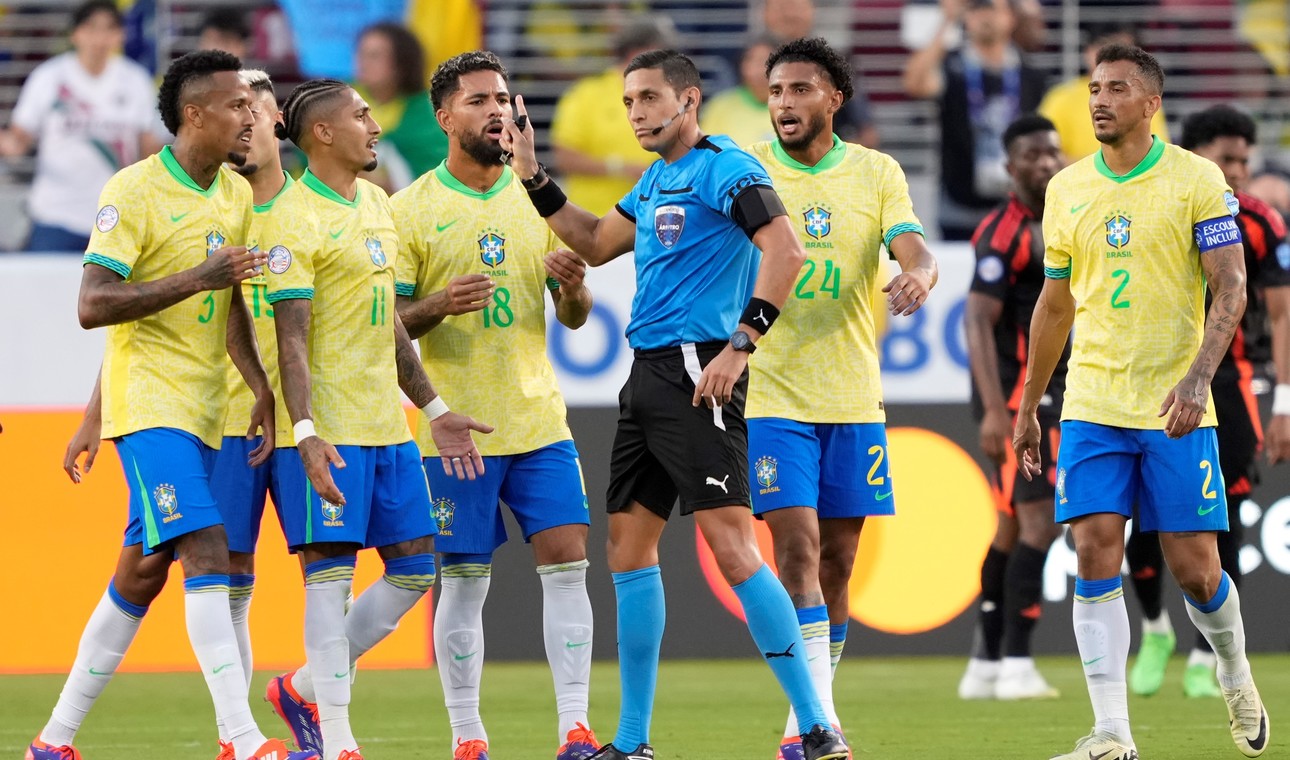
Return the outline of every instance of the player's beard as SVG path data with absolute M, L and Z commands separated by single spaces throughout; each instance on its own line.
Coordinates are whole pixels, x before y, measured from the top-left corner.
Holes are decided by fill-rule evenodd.
M 247 163 L 247 154 L 236 152 L 238 151 L 229 151 L 227 157 L 227 161 L 235 170 L 245 166 Z
M 486 132 L 462 134 L 458 142 L 464 152 L 479 164 L 487 166 L 501 162 L 504 152 L 499 142 L 488 137 Z
M 777 136 L 782 146 L 787 149 L 800 149 L 810 145 L 825 129 L 826 121 L 823 114 L 814 114 L 810 118 L 800 121 L 805 128 L 797 136 L 787 139 L 777 132 Z
M 249 177 L 253 175 L 259 170 L 260 166 L 255 163 L 247 162 L 244 156 L 242 165 L 234 165 L 233 170 L 238 174 L 244 177 Z
M 373 172 L 377 169 L 379 164 L 379 160 L 374 158 L 367 164 L 363 166 L 363 171 L 368 173 Z

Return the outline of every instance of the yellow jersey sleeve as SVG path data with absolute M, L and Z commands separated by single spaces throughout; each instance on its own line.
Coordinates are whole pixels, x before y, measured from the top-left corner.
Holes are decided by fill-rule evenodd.
M 121 172 L 111 178 L 100 194 L 100 205 L 84 260 L 88 264 L 95 264 L 112 270 L 123 278 L 129 278 L 137 259 L 148 244 L 149 213 L 145 195 L 146 186 L 131 180 L 131 175 L 138 172 Z
M 907 181 L 902 169 L 894 159 L 884 154 L 877 153 L 883 166 L 881 190 L 882 205 L 881 214 L 883 244 L 889 249 L 892 241 L 900 235 L 911 232 L 922 235 L 923 228 L 914 211 Z
M 1071 215 L 1068 211 L 1067 200 L 1064 196 L 1059 174 L 1050 181 L 1047 192 L 1042 224 L 1045 249 L 1044 264 L 1046 277 L 1052 279 L 1068 279 L 1071 275 L 1071 258 L 1070 233 L 1066 223 Z

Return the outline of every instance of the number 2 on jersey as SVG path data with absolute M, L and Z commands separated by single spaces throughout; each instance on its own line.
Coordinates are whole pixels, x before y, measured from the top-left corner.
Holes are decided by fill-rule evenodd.
M 872 464 L 868 471 L 867 480 L 868 484 L 874 486 L 880 486 L 885 484 L 886 480 L 883 474 L 879 474 L 879 469 L 881 468 L 885 458 L 885 449 L 879 445 L 875 445 L 868 448 L 868 455 L 876 455 Z
M 1213 465 L 1211 461 L 1207 460 L 1202 460 L 1199 465 L 1200 469 L 1205 470 L 1205 478 L 1202 487 L 1202 498 L 1208 500 L 1217 499 L 1217 492 L 1211 487 L 1213 476 Z
M 1111 298 L 1111 307 L 1117 309 L 1130 307 L 1131 303 L 1127 298 L 1120 299 L 1130 280 L 1130 273 L 1128 270 L 1120 269 L 1112 272 L 1111 277 L 1120 279 L 1120 282 L 1113 292 Z

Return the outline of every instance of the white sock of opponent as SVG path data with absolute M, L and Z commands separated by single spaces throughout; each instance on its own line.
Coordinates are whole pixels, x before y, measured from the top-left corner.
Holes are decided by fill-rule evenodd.
M 453 555 L 445 555 L 433 633 L 438 667 L 453 736 L 452 743 L 453 748 L 460 742 L 477 739 L 488 742 L 479 709 L 484 647 L 482 612 L 490 584 L 491 564 L 479 562 L 452 562 Z
M 545 649 L 554 680 L 558 718 L 558 740 L 561 745 L 577 724 L 588 725 L 589 685 L 592 649 L 593 613 L 586 586 L 587 559 L 575 562 L 544 565 L 537 567 L 543 590 L 543 620 Z
M 1220 685 L 1224 688 L 1234 688 L 1251 681 L 1250 666 L 1245 654 L 1245 637 L 1237 587 L 1224 571 L 1217 591 L 1213 598 L 1202 604 L 1186 596 L 1188 616 L 1210 644 L 1217 659 L 1217 674 Z
M 1095 730 L 1112 735 L 1124 745 L 1132 747 L 1127 700 L 1126 671 L 1130 639 L 1130 625 L 1123 597 L 1121 577 L 1117 576 L 1102 580 L 1076 579 L 1073 621 L 1075 634 L 1095 717 Z
M 82 722 L 105 687 L 126 653 L 148 608 L 130 603 L 119 595 L 113 585 L 110 585 L 89 619 L 83 631 L 74 663 L 48 723 L 39 736 L 40 740 L 54 746 L 71 745 Z
M 342 750 L 356 750 L 357 744 L 350 725 L 348 709 L 351 697 L 349 644 L 345 631 L 345 604 L 351 586 L 356 558 L 352 555 L 308 563 L 305 569 L 305 651 L 318 710 L 326 760 L 336 760 Z M 306 679 L 293 677 L 293 685 Z
M 232 742 L 237 758 L 249 758 L 266 740 L 255 723 L 249 706 L 247 681 L 242 669 L 241 658 L 231 618 L 229 600 L 228 575 L 209 574 L 185 578 L 185 614 L 189 639 L 213 700 L 217 718 L 223 722 L 228 741 Z

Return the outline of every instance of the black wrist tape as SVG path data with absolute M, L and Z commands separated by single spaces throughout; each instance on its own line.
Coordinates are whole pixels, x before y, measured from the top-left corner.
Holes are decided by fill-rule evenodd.
M 548 178 L 547 182 L 537 189 L 528 191 L 529 198 L 542 218 L 549 217 L 560 211 L 567 202 L 567 197 L 554 181 Z
M 740 318 L 740 323 L 750 325 L 763 334 L 767 333 L 780 314 L 780 310 L 764 299 L 753 297 L 749 301 Z

